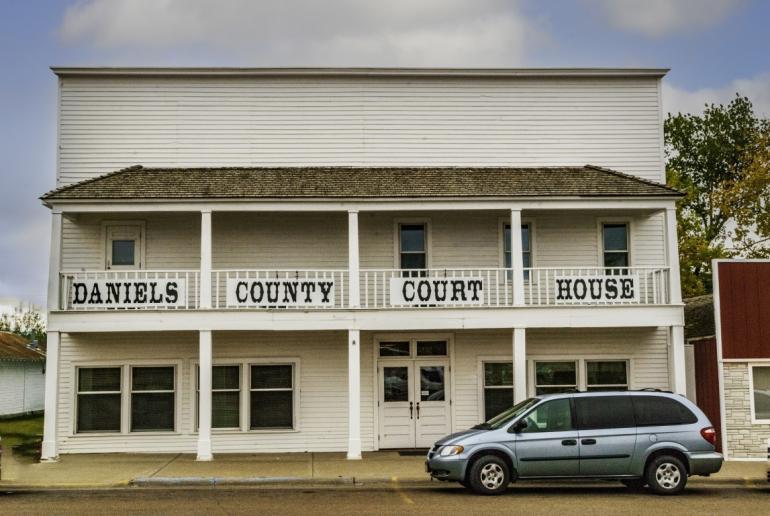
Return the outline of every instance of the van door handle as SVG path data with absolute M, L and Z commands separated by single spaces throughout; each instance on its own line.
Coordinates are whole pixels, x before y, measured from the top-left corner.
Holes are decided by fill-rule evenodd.
M 581 444 L 588 445 L 593 445 L 597 443 L 596 439 L 582 439 L 581 442 Z
M 560 443 L 564 446 L 573 446 L 577 445 L 577 440 L 573 439 L 567 439 L 565 440 L 564 440 Z

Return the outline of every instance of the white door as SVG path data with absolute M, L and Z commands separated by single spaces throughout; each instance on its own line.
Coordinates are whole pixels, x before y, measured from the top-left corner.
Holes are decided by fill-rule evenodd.
M 437 440 L 450 432 L 450 417 L 448 393 L 448 363 L 442 360 L 396 360 L 380 363 L 378 372 L 380 388 L 379 403 L 380 448 L 429 448 Z
M 105 252 L 107 269 L 137 269 L 141 267 L 143 243 L 142 238 L 143 229 L 141 225 L 136 224 L 134 225 L 108 225 L 106 228 L 106 247 Z

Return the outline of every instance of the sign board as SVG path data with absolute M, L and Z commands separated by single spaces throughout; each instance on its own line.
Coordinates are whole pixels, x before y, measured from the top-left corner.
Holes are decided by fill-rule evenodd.
M 631 303 L 639 303 L 639 275 L 594 275 L 590 276 L 555 276 L 555 300 L 557 304 L 587 304 L 606 303 L 610 304 Z
M 71 284 L 70 301 L 73 308 L 95 308 L 168 307 L 185 307 L 186 298 L 186 279 L 135 279 L 113 280 L 88 280 L 74 280 Z
M 392 277 L 390 281 L 390 305 L 395 306 L 437 306 L 470 305 L 482 305 L 484 297 L 484 283 L 482 278 L 478 277 L 452 278 L 428 277 L 422 278 L 418 277 L 410 278 Z
M 227 278 L 226 295 L 227 306 L 246 307 L 335 307 L 335 282 L 331 279 L 249 279 Z

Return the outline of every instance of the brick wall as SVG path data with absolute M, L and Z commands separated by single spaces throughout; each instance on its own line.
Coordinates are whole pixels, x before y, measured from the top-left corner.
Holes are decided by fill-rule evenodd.
M 755 425 L 751 424 L 751 394 L 749 390 L 749 369 L 747 363 L 724 363 L 725 416 L 727 429 L 727 445 L 730 459 L 761 458 L 767 458 L 767 443 L 770 436 L 770 424 Z

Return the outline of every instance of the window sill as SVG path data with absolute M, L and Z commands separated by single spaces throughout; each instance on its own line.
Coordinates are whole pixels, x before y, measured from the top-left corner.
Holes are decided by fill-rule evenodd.
M 118 436 L 122 437 L 133 436 L 181 436 L 183 433 L 176 431 L 164 431 L 132 432 L 119 432 L 87 432 L 73 433 L 68 437 L 77 438 L 102 437 L 114 437 Z

